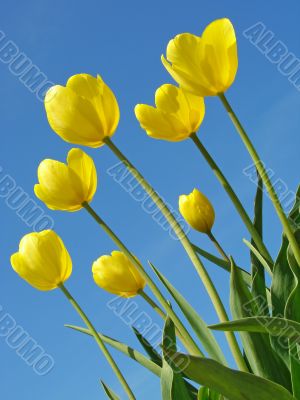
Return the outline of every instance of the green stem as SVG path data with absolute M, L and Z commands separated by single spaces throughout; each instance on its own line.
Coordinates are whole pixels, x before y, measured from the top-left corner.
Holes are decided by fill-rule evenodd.
M 211 231 L 207 233 L 207 234 L 210 239 L 215 246 L 218 251 L 225 261 L 229 262 L 230 264 L 230 260 L 226 253 L 223 249 L 222 247 L 216 238 L 212 233 Z
M 150 289 L 159 301 L 173 321 L 178 330 L 185 339 L 185 342 L 187 346 L 187 350 L 194 355 L 202 356 L 203 354 L 185 327 L 176 314 L 170 306 L 167 301 L 163 296 L 161 292 L 151 278 L 144 269 L 140 262 L 136 259 L 125 245 L 103 220 L 93 209 L 89 204 L 85 202 L 83 206 L 107 234 L 126 255 L 135 266 L 146 281 Z
M 281 223 L 283 227 L 284 232 L 288 239 L 299 267 L 300 265 L 300 248 L 298 244 L 292 228 L 289 223 L 288 219 L 283 210 L 278 197 L 265 168 L 255 148 L 243 127 L 237 116 L 234 112 L 232 108 L 224 94 L 222 92 L 219 97 L 228 114 L 241 138 L 251 157 L 254 162 L 259 174 L 261 177 L 278 216 Z
M 165 322 L 167 316 L 163 311 L 155 302 L 155 301 L 142 290 L 141 291 L 140 289 L 139 294 L 157 313 Z M 181 335 L 181 334 L 177 327 L 175 325 L 175 329 L 177 337 L 181 340 L 182 344 L 187 348 L 189 348 L 189 344 L 186 341 L 186 340 L 185 336 Z M 202 356 L 204 356 L 204 355 L 202 352 Z
M 135 397 L 131 390 L 122 373 L 111 355 L 107 349 L 101 338 L 93 325 L 89 319 L 80 306 L 67 289 L 62 283 L 59 287 L 70 302 L 90 331 L 94 338 L 107 360 L 123 387 L 130 400 L 135 400 Z
M 271 256 L 263 242 L 261 237 L 254 226 L 250 218 L 232 187 L 218 166 L 194 132 L 190 137 L 205 159 L 213 171 L 215 175 L 227 193 L 236 209 L 249 232 L 254 241 L 261 253 L 267 260 L 271 269 L 274 263 Z
M 140 290 L 139 293 L 140 296 L 155 310 L 160 317 L 164 320 L 166 319 L 166 315 L 161 308 L 157 305 L 153 299 L 144 292 L 144 290 Z
M 113 143 L 110 138 L 105 138 L 105 142 L 107 145 L 113 152 L 124 164 L 133 176 L 137 179 L 140 184 L 148 194 L 164 216 L 177 236 L 193 264 L 201 279 L 215 308 L 217 314 L 221 322 L 225 322 L 228 321 L 228 317 L 225 308 L 213 283 L 204 266 L 198 257 L 192 245 L 182 228 L 161 198 L 127 158 Z M 247 367 L 242 354 L 239 348 L 236 338 L 232 332 L 226 332 L 225 334 L 233 355 L 239 368 L 244 371 L 248 371 Z

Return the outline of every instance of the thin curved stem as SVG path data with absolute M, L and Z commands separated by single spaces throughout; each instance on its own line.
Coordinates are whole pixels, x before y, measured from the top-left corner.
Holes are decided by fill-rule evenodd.
M 243 142 L 251 157 L 254 162 L 258 172 L 264 184 L 278 216 L 283 228 L 284 233 L 286 234 L 299 267 L 300 267 L 300 248 L 297 241 L 292 228 L 289 223 L 288 219 L 282 208 L 280 201 L 268 175 L 263 163 L 260 158 L 255 148 L 242 125 L 232 108 L 224 94 L 223 93 L 218 95 L 222 103 L 234 125 Z
M 210 277 L 200 259 L 197 255 L 191 243 L 180 225 L 161 198 L 144 178 L 141 174 L 121 151 L 113 143 L 110 138 L 105 138 L 105 142 L 107 145 L 126 167 L 148 194 L 164 216 L 176 234 L 198 273 L 204 285 L 213 304 L 220 321 L 224 322 L 229 320 L 225 308 L 213 283 Z M 244 371 L 248 371 L 248 369 L 233 332 L 226 332 L 225 334 L 235 360 L 239 368 Z
M 218 251 L 223 258 L 223 259 L 229 263 L 230 263 L 230 260 L 226 253 L 216 238 L 212 233 L 211 231 L 207 233 L 207 235 L 215 246 Z
M 165 320 L 166 319 L 166 315 L 163 311 L 155 302 L 151 297 L 147 295 L 147 294 L 144 290 L 140 290 L 139 293 L 140 296 L 154 309 L 161 318 Z
M 93 325 L 89 319 L 80 306 L 65 286 L 62 283 L 59 287 L 82 319 L 91 333 L 98 345 L 100 349 L 103 353 L 114 372 L 117 377 L 122 385 L 127 395 L 130 400 L 134 400 L 136 399 L 134 395 L 120 370 L 110 353 L 107 349 L 103 341 Z
M 195 133 L 190 136 L 194 143 L 205 159 L 213 171 L 215 175 L 221 184 L 224 188 L 232 202 L 245 225 L 250 234 L 258 248 L 261 253 L 268 262 L 268 263 L 272 269 L 274 262 L 265 245 L 262 240 L 260 235 L 253 224 L 252 221 L 232 187 L 216 163 L 205 147 L 199 139 Z
M 135 266 L 146 281 L 150 289 L 164 308 L 174 323 L 180 333 L 185 339 L 185 344 L 189 352 L 194 355 L 203 356 L 203 354 L 199 348 L 196 343 L 166 300 L 159 289 L 151 278 L 147 273 L 141 264 L 132 254 L 129 250 L 119 238 L 103 220 L 93 209 L 89 204 L 85 202 L 83 206 L 107 234 L 126 255 Z
M 164 312 L 156 303 L 151 297 L 147 295 L 147 294 L 144 290 L 140 290 L 139 293 L 139 294 L 153 309 L 164 321 L 166 320 L 167 316 Z M 176 335 L 181 341 L 186 348 L 189 348 L 188 343 L 186 343 L 186 340 L 185 335 L 184 337 L 175 325 L 175 329 Z M 202 355 L 203 356 L 204 356 L 203 352 Z

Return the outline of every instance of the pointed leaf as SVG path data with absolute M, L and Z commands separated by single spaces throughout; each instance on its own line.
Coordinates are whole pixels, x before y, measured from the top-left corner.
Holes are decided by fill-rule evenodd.
M 246 356 L 254 374 L 271 380 L 280 384 L 289 389 L 291 388 L 290 374 L 285 364 L 272 348 L 270 343 L 270 339 L 268 334 L 253 333 L 244 331 L 240 334 Z M 236 319 L 250 317 L 263 314 L 259 309 L 260 305 L 252 295 L 242 279 L 239 272 L 232 259 L 231 287 L 230 290 L 230 305 L 233 317 Z
M 268 263 L 262 258 L 257 257 L 255 252 L 251 251 L 250 255 L 252 271 L 251 270 L 252 280 L 252 286 L 251 288 L 253 296 L 258 299 L 263 304 L 267 304 L 266 290 L 265 273 L 264 268 L 266 268 L 270 274 L 271 273 Z M 253 224 L 256 230 L 259 234 L 262 240 L 263 238 L 263 185 L 262 180 L 259 174 L 257 172 L 257 187 L 255 199 L 254 204 L 254 219 Z M 255 240 L 251 239 L 251 244 L 256 251 L 260 255 L 255 244 Z M 269 312 L 266 310 L 267 316 Z
M 223 269 L 228 272 L 231 272 L 231 266 L 230 262 L 224 260 L 215 256 L 208 252 L 202 249 L 194 244 L 192 244 L 192 245 L 194 249 L 197 253 L 205 258 L 209 261 L 215 264 Z M 237 267 L 241 272 L 243 279 L 247 285 L 247 286 L 251 287 L 252 282 L 252 278 L 250 274 L 246 271 L 240 267 Z
M 161 375 L 161 382 L 162 400 L 191 400 L 191 397 L 189 393 L 185 382 L 182 376 L 181 372 L 178 372 L 176 367 L 170 354 L 176 353 L 176 341 L 175 328 L 173 323 L 171 319 L 167 316 L 165 323 L 162 345 L 163 351 L 163 363 Z
M 162 359 L 160 355 L 153 347 L 147 339 L 134 327 L 133 326 L 133 330 L 137 338 L 144 349 L 149 356 L 152 361 L 156 364 L 161 367 L 162 365 Z
M 195 333 L 201 342 L 210 357 L 226 365 L 226 360 L 220 347 L 218 343 L 209 329 L 205 323 L 199 315 L 195 310 L 188 302 L 167 279 L 162 273 L 157 270 L 151 262 L 149 262 L 150 266 L 151 266 L 155 273 L 174 299 L 189 322 Z
M 287 254 L 289 242 L 285 235 L 283 233 L 281 247 L 273 269 L 273 276 L 271 289 L 272 315 L 280 317 L 286 316 L 286 309 L 287 303 L 293 289 L 296 285 L 295 276 L 292 271 L 288 262 L 288 256 Z M 284 344 L 276 337 L 271 337 L 271 342 L 272 346 L 285 362 L 288 367 L 290 366 L 290 357 L 288 349 L 289 347 L 288 340 Z M 296 195 L 295 201 L 293 207 L 288 216 L 291 225 L 294 231 L 298 229 L 300 221 L 300 214 L 299 210 L 300 200 L 300 187 L 299 185 Z
M 104 391 L 109 399 L 112 400 L 120 400 L 120 398 L 104 383 L 105 382 L 101 380 L 101 384 L 104 390 Z
M 288 262 L 291 269 L 294 275 L 295 286 L 291 292 L 286 305 L 285 312 L 285 316 L 293 321 L 300 322 L 300 267 L 297 262 L 295 258 L 292 250 L 289 244 L 287 255 L 288 255 Z M 296 398 L 300 398 L 300 368 L 299 345 L 299 339 L 297 340 L 290 339 L 289 342 L 290 370 L 291 369 L 292 382 L 293 392 Z M 300 230 L 296 230 L 295 234 L 298 244 L 300 244 Z
M 181 354 L 176 353 L 176 362 L 181 365 L 185 365 L 184 372 L 190 379 L 219 393 L 230 400 L 296 400 L 289 391 L 280 385 L 267 379 L 256 376 L 252 374 L 234 370 L 224 366 L 214 360 Z
M 127 345 L 114 339 L 99 333 L 100 336 L 103 341 L 113 347 L 141 365 L 146 368 L 154 374 L 160 377 L 161 369 L 157 364 L 150 360 L 141 353 Z M 67 327 L 90 336 L 93 336 L 88 329 L 76 326 L 70 325 L 64 325 Z
M 260 316 L 256 317 L 252 317 L 244 318 L 238 320 L 230 321 L 209 326 L 209 328 L 216 330 L 227 331 L 241 331 L 263 333 L 269 334 L 273 336 L 277 336 L 284 337 L 295 340 L 298 339 L 300 344 L 300 323 L 283 318 L 277 317 L 267 317 Z

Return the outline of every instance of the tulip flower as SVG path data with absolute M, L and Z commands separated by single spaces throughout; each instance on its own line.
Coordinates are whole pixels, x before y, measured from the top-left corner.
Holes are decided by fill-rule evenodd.
M 97 185 L 97 174 L 93 159 L 80 149 L 71 149 L 68 154 L 67 159 L 67 164 L 55 160 L 47 159 L 41 162 L 38 168 L 38 176 L 39 184 L 35 185 L 34 190 L 37 197 L 46 204 L 48 208 L 55 210 L 76 211 L 83 207 L 83 203 L 87 203 L 91 201 L 96 191 Z
M 193 192 L 188 195 L 181 195 L 179 198 L 179 208 L 180 212 L 188 224 L 194 229 L 203 233 L 210 234 L 211 230 L 214 223 L 215 215 L 214 209 L 212 205 L 205 195 L 198 190 L 194 188 Z
M 72 270 L 72 262 L 69 254 L 60 237 L 53 230 L 45 230 L 45 231 L 30 233 L 24 236 L 20 242 L 19 251 L 11 256 L 11 265 L 17 274 L 35 288 L 44 291 L 53 290 L 61 285 L 70 277 Z
M 87 74 L 79 74 L 71 77 L 67 82 L 66 86 L 57 85 L 50 88 L 45 97 L 45 107 L 49 123 L 52 129 L 65 141 L 72 143 L 96 148 L 104 144 L 103 140 L 107 137 L 111 137 L 114 133 L 118 125 L 120 115 L 117 101 L 112 91 L 104 82 L 98 74 L 97 78 Z
M 119 251 L 114 251 L 109 255 L 103 255 L 94 262 L 92 267 L 93 277 L 97 285 L 111 293 L 119 295 L 127 298 L 137 295 L 139 291 L 145 287 L 146 283 L 145 279 L 140 274 L 138 270 L 124 253 Z
M 193 133 L 197 131 L 204 118 L 205 111 L 205 107 L 203 98 L 192 94 L 182 89 L 170 84 L 166 84 L 158 88 L 155 94 L 155 101 L 156 107 L 143 104 L 138 104 L 135 108 L 135 114 L 142 128 L 145 129 L 148 135 L 153 138 L 176 142 L 186 139 Z
M 214 21 L 206 27 L 201 37 L 188 33 L 180 34 L 170 41 L 167 47 L 166 59 L 162 55 L 162 61 L 164 66 L 176 82 L 183 88 L 199 96 L 214 96 L 223 93 L 230 87 L 234 80 L 236 75 L 238 65 L 237 46 L 235 32 L 233 27 L 229 19 L 225 18 Z

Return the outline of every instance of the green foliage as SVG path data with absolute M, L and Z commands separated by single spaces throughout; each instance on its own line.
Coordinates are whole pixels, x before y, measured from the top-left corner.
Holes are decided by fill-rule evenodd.
M 193 400 L 188 390 L 180 370 L 176 366 L 174 358 L 174 354 L 176 354 L 176 338 L 174 324 L 168 316 L 165 322 L 162 344 L 163 354 L 163 362 L 161 376 L 161 391 L 163 400 Z
M 230 400 L 295 400 L 292 394 L 282 386 L 267 379 L 256 376 L 252 374 L 238 371 L 228 368 L 213 360 L 176 353 L 176 362 L 182 366 L 185 365 L 184 372 L 190 379 L 221 394 L 226 398 Z
M 222 351 L 212 333 L 208 328 L 207 325 L 196 311 L 188 302 L 179 292 L 167 279 L 164 275 L 155 268 L 153 264 L 149 263 L 158 277 L 163 284 L 172 296 L 189 322 L 194 331 L 197 336 L 210 357 L 226 365 L 226 360 L 222 352 Z
M 101 380 L 101 384 L 105 393 L 106 394 L 108 399 L 113 400 L 120 400 L 120 398 L 104 383 L 105 382 Z

